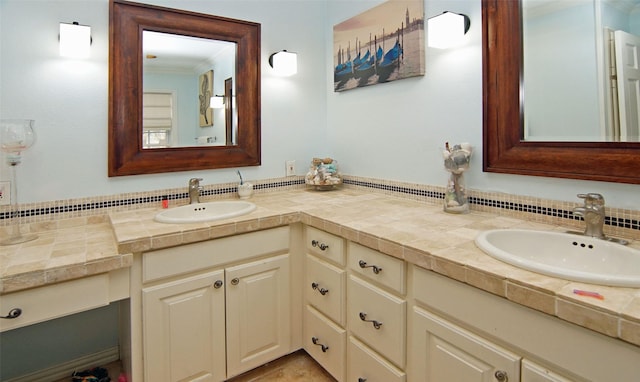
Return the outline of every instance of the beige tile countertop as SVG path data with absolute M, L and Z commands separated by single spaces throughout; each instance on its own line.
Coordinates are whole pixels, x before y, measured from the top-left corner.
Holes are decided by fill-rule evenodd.
M 102 268 L 131 266 L 131 254 L 300 222 L 337 235 L 489 292 L 520 304 L 624 341 L 640 346 L 640 288 L 609 287 L 568 281 L 520 269 L 492 258 L 477 248 L 474 243 L 475 236 L 483 230 L 501 228 L 520 228 L 564 231 L 565 228 L 473 211 L 462 216 L 443 213 L 441 206 L 347 188 L 338 191 L 320 192 L 303 190 L 258 194 L 251 199 L 257 206 L 256 210 L 245 216 L 211 222 L 186 224 L 164 224 L 152 220 L 159 209 L 144 209 L 110 214 L 111 227 L 106 223 L 97 223 L 94 228 L 84 227 L 84 252 L 55 255 L 56 248 L 63 248 L 64 238 L 78 234 L 73 230 L 52 234 L 48 257 L 45 249 L 30 251 L 24 247 L 1 257 L 4 264 L 0 268 L 2 278 L 1 293 L 34 286 L 36 280 L 42 284 L 55 282 L 70 269 L 77 271 L 77 277 L 106 271 L 92 264 L 92 260 L 109 265 Z M 596 292 L 604 296 L 604 300 L 573 294 L 574 288 Z M 14 260 L 19 256 L 42 257 L 37 263 Z M 640 242 L 634 241 L 631 246 L 640 249 Z M 93 245 L 97 245 L 97 252 L 93 252 Z M 33 269 L 39 265 L 40 271 Z
M 95 217 L 89 217 L 60 220 L 53 222 L 37 224 L 37 239 L 21 244 L 0 247 L 0 295 L 21 290 L 83 277 L 131 266 L 133 255 L 119 253 L 111 225 L 107 216 Z

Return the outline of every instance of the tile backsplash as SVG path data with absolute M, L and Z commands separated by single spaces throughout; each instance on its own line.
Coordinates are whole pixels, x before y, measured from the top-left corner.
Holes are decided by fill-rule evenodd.
M 34 230 L 55 229 L 56 221 L 74 218 L 91 217 L 90 221 L 97 221 L 111 212 L 147 208 L 160 207 L 162 199 L 167 198 L 170 205 L 185 205 L 188 199 L 187 188 L 178 188 L 95 197 L 20 204 L 20 223 Z M 581 218 L 573 215 L 573 208 L 580 204 L 576 202 L 560 201 L 500 193 L 468 190 L 471 211 L 482 211 L 541 223 L 564 226 L 578 230 L 582 229 L 584 225 Z M 344 175 L 344 187 L 370 192 L 379 192 L 392 196 L 410 199 L 430 204 L 442 204 L 444 196 L 444 187 Z M 626 209 L 606 208 L 605 234 L 634 239 L 640 239 L 640 211 Z M 297 176 L 253 181 L 255 194 L 305 189 L 304 176 Z M 237 183 L 205 185 L 201 194 L 203 200 L 227 199 L 236 196 Z M 2 206 L 0 210 L 0 225 L 4 234 L 8 233 L 12 220 L 10 206 Z

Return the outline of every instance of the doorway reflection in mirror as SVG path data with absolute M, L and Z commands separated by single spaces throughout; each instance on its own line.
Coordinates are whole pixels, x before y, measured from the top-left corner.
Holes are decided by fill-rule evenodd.
M 522 0 L 523 10 L 524 98 L 524 127 L 523 136 L 526 141 L 640 142 L 640 69 L 628 64 L 640 61 L 640 2 L 628 2 L 625 10 L 609 1 L 570 1 Z

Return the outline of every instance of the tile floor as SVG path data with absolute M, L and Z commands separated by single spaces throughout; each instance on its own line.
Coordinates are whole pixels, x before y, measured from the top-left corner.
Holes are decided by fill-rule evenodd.
M 227 381 L 230 382 L 330 382 L 337 382 L 305 352 L 300 350 L 241 375 Z

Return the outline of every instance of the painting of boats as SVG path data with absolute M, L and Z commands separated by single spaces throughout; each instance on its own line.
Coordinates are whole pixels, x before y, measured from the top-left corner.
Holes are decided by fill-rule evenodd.
M 334 91 L 338 92 L 371 85 L 424 75 L 425 71 L 424 36 L 424 4 L 422 0 L 388 0 L 380 5 L 335 25 L 333 29 L 334 41 Z

